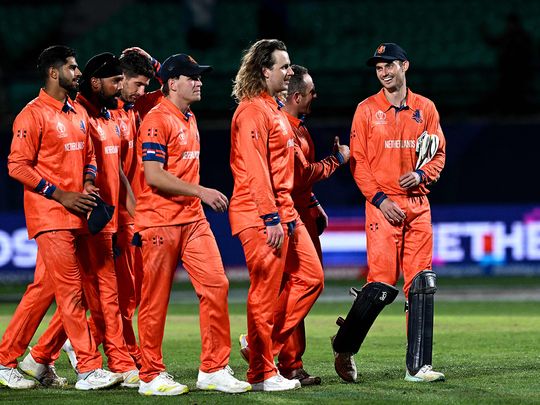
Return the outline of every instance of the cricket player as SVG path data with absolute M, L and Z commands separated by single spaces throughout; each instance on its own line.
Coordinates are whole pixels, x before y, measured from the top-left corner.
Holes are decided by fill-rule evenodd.
M 51 291 L 56 300 L 65 332 L 71 341 L 78 359 L 78 380 L 74 388 L 84 390 L 106 388 L 122 381 L 122 376 L 102 369 L 102 359 L 91 333 L 86 317 L 86 309 L 83 303 L 83 275 L 79 263 L 81 252 L 77 249 L 81 241 L 80 233 L 86 229 L 86 214 L 96 206 L 95 198 L 90 195 L 98 190 L 93 184 L 96 174 L 96 160 L 89 132 L 89 118 L 84 108 L 70 98 L 76 94 L 81 76 L 75 57 L 75 50 L 64 46 L 56 45 L 45 49 L 38 58 L 38 69 L 44 80 L 44 85 L 37 98 L 32 101 L 19 113 L 13 125 L 13 138 L 8 163 L 9 174 L 24 185 L 25 214 L 29 237 L 35 239 L 38 246 L 38 255 L 34 283 L 29 287 L 4 335 L 0 348 L 0 384 L 17 389 L 31 388 L 35 383 L 22 377 L 16 368 L 17 358 L 23 353 L 51 302 Z M 34 377 L 43 385 L 64 386 L 66 381 L 57 377 L 50 355 L 46 360 L 34 350 L 19 365 L 24 372 Z
M 140 288 L 142 281 L 142 259 L 140 249 L 131 243 L 134 235 L 134 218 L 129 212 L 126 206 L 128 189 L 121 182 L 118 212 L 118 230 L 116 234 L 115 245 L 116 254 L 115 263 L 118 286 L 119 305 L 123 324 L 123 334 L 128 350 L 139 369 L 141 365 L 141 355 L 133 328 L 132 321 L 133 316 L 140 299 Z M 140 173 L 138 168 L 140 164 L 136 152 L 137 132 L 141 122 L 139 114 L 134 107 L 137 100 L 145 94 L 145 90 L 154 76 L 154 68 L 147 57 L 136 51 L 123 52 L 120 58 L 120 62 L 124 76 L 124 80 L 118 104 L 118 108 L 111 111 L 116 118 L 120 129 L 121 141 L 121 155 L 122 169 L 136 196 L 140 193 Z
M 410 65 L 405 51 L 396 43 L 382 43 L 366 63 L 374 68 L 383 89 L 359 104 L 354 115 L 351 132 L 351 170 L 356 183 L 366 199 L 366 222 L 367 256 L 369 268 L 366 285 L 359 291 L 346 319 L 338 319 L 339 331 L 332 341 L 335 358 L 335 369 L 342 379 L 352 382 L 356 380 L 357 374 L 353 356 L 357 353 L 372 324 L 383 308 L 394 300 L 399 292 L 395 287 L 400 273 L 403 273 L 407 316 L 407 346 L 405 380 L 416 382 L 444 381 L 444 374 L 432 370 L 432 355 L 434 294 L 436 290 L 436 276 L 432 269 L 432 227 L 427 185 L 438 179 L 445 162 L 445 140 L 439 121 L 439 115 L 432 101 L 413 92 L 406 86 L 406 73 Z
M 283 108 L 294 134 L 294 185 L 291 195 L 296 209 L 310 236 L 322 265 L 322 252 L 319 236 L 328 225 L 328 217 L 312 190 L 314 183 L 326 179 L 331 176 L 340 165 L 346 164 L 349 160 L 349 147 L 345 145 L 340 145 L 338 136 L 334 140 L 334 147 L 332 153 L 326 158 L 316 162 L 314 144 L 305 122 L 305 118 L 311 113 L 311 103 L 317 96 L 313 79 L 306 68 L 298 65 L 291 65 L 294 74 L 289 81 L 287 95 Z M 305 350 L 306 345 L 304 321 L 301 321 L 295 331 L 287 341 L 279 354 L 278 361 L 278 368 L 283 376 L 290 379 L 298 379 L 302 385 L 316 385 L 321 383 L 320 377 L 310 376 L 303 368 L 302 356 Z
M 91 235 L 88 231 L 81 235 L 78 249 L 81 255 L 81 265 L 84 271 L 83 283 L 85 300 L 90 310 L 94 337 L 98 344 L 102 343 L 108 362 L 109 369 L 123 376 L 122 386 L 138 388 L 138 370 L 128 351 L 123 335 L 122 321 L 118 300 L 118 289 L 113 252 L 113 234 L 117 231 L 118 221 L 117 209 L 115 213 L 110 221 L 98 234 Z M 95 182 L 102 200 L 116 207 L 119 203 L 120 182 L 123 181 L 130 195 L 131 207 L 127 206 L 134 214 L 134 203 L 129 185 L 120 166 L 120 154 L 121 134 L 119 122 L 110 111 L 117 107 L 117 99 L 123 86 L 123 75 L 119 60 L 112 53 L 102 53 L 91 58 L 83 69 L 80 92 L 76 99 L 87 111 L 89 115 L 88 130 L 95 148 L 97 171 Z M 45 354 L 48 350 L 51 355 L 62 348 L 58 337 L 62 332 L 52 326 L 57 324 L 53 321 L 34 349 Z
M 313 243 L 295 208 L 291 195 L 294 179 L 294 133 L 276 97 L 288 88 L 289 81 L 293 73 L 285 44 L 278 40 L 260 40 L 251 46 L 244 55 L 234 82 L 233 95 L 239 104 L 234 114 L 231 126 L 231 147 L 230 162 L 234 180 L 234 189 L 229 212 L 232 233 L 241 240 L 250 277 L 247 307 L 249 358 L 248 380 L 256 391 L 281 391 L 299 388 L 301 383 L 297 379 L 290 380 L 280 375 L 274 362 L 274 356 L 279 354 L 284 344 L 307 314 L 323 289 L 323 270 Z
M 118 108 L 109 110 L 120 127 L 122 169 L 132 189 L 134 197 L 139 193 L 141 183 L 140 160 L 136 153 L 136 136 L 141 123 L 141 118 L 138 107 L 143 107 L 143 111 L 150 111 L 152 103 L 157 105 L 161 90 L 149 93 L 145 92 L 146 87 L 159 69 L 160 64 L 145 51 L 138 47 L 131 47 L 124 50 L 119 58 L 124 77 L 120 96 L 117 100 Z M 135 246 L 131 243 L 134 235 L 134 219 L 126 206 L 128 191 L 121 181 L 118 211 L 118 231 L 113 237 L 115 256 L 115 266 L 118 283 L 119 305 L 122 317 L 123 334 L 129 352 L 138 368 L 141 367 L 141 355 L 132 324 L 132 317 L 140 301 L 140 292 L 142 281 L 142 258 L 140 248 Z M 68 340 L 63 347 L 69 357 L 72 366 L 76 369 L 77 359 Z
M 219 213 L 227 210 L 228 200 L 221 192 L 199 185 L 199 166 L 200 140 L 196 119 L 189 106 L 201 99 L 201 75 L 211 70 L 210 66 L 199 65 L 190 55 L 176 54 L 166 59 L 160 69 L 163 96 L 162 101 L 147 114 L 141 125 L 138 142 L 138 152 L 142 157 L 144 180 L 137 202 L 135 220 L 135 231 L 139 234 L 142 245 L 143 267 L 144 274 L 139 311 L 139 340 L 142 356 L 139 393 L 143 395 L 178 395 L 188 392 L 188 387 L 176 381 L 166 371 L 163 361 L 162 346 L 168 303 L 175 270 L 180 259 L 188 273 L 199 300 L 200 326 L 202 342 L 201 362 L 196 387 L 203 390 L 216 390 L 228 393 L 241 393 L 251 389 L 250 384 L 237 380 L 228 366 L 230 354 L 230 331 L 227 300 L 228 284 L 217 245 L 202 208 L 201 201 Z

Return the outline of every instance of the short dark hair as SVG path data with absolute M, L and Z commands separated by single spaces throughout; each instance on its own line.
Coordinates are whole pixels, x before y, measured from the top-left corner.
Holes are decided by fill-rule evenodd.
M 45 80 L 49 77 L 49 68 L 52 67 L 58 68 L 66 63 L 69 57 L 76 57 L 76 51 L 72 48 L 66 46 L 60 45 L 55 45 L 47 48 L 42 51 L 38 58 L 37 63 L 37 67 L 41 77 Z
M 306 84 L 304 80 L 304 76 L 309 73 L 308 69 L 302 66 L 298 65 L 292 65 L 291 68 L 295 74 L 289 79 L 288 90 L 288 95 L 292 95 L 297 92 L 304 95 L 306 88 Z
M 140 75 L 144 76 L 151 79 L 155 76 L 155 71 L 149 59 L 145 56 L 136 51 L 129 51 L 120 56 L 120 62 L 123 72 L 126 77 L 134 77 Z

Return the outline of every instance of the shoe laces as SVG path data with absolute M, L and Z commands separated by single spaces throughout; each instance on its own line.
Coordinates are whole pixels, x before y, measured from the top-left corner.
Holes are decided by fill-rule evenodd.
M 170 374 L 166 372 L 161 372 L 159 376 L 171 383 L 177 383 L 174 381 L 174 377 Z
M 285 382 L 286 379 L 280 374 L 276 374 L 275 379 L 275 380 L 277 383 L 281 383 Z
M 229 384 L 234 384 L 238 382 L 238 381 L 231 373 L 227 368 L 223 368 L 225 369 L 220 370 L 217 372 L 216 377 L 219 376 L 222 380 L 223 381 Z
M 24 380 L 24 378 L 20 372 L 15 368 L 12 368 L 9 374 L 8 380 L 16 382 L 20 382 L 20 381 Z
M 419 371 L 419 372 L 428 373 L 428 372 L 432 371 L 432 366 L 430 365 L 424 365 Z
M 101 379 L 109 377 L 108 376 L 106 371 L 102 369 L 96 369 L 96 370 L 87 377 L 89 377 L 91 376 L 97 379 Z

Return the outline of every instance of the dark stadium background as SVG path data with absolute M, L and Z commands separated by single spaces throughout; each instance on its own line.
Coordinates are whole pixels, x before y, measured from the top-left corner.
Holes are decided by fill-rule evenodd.
M 447 162 L 440 181 L 434 186 L 430 200 L 433 206 L 496 205 L 536 204 L 539 198 L 538 173 L 540 137 L 540 32 L 540 2 L 528 0 L 500 2 L 486 0 L 388 1 L 367 0 L 355 2 L 337 0 L 255 1 L 246 0 L 174 1 L 36 1 L 0 2 L 0 131 L 2 138 L 0 154 L 0 212 L 9 215 L 22 211 L 22 187 L 7 175 L 6 162 L 11 140 L 11 124 L 18 111 L 37 94 L 41 84 L 35 69 L 36 57 L 45 46 L 58 43 L 70 45 L 78 51 L 78 62 L 81 68 L 92 55 L 106 51 L 118 54 L 128 46 L 141 46 L 160 61 L 174 53 L 189 53 L 200 63 L 213 65 L 215 70 L 203 79 L 203 100 L 193 106 L 201 135 L 201 184 L 232 194 L 232 179 L 229 167 L 229 126 L 235 105 L 230 96 L 232 82 L 243 50 L 260 37 L 278 37 L 287 43 L 292 62 L 308 67 L 316 84 L 318 99 L 314 102 L 312 115 L 307 122 L 315 142 L 319 159 L 329 154 L 335 134 L 347 145 L 352 117 L 357 103 L 379 90 L 379 85 L 373 70 L 365 66 L 365 61 L 381 42 L 397 42 L 407 51 L 411 63 L 406 83 L 414 91 L 431 98 L 438 107 L 447 141 Z M 354 184 L 348 168 L 341 168 L 333 177 L 315 186 L 317 197 L 328 209 L 360 208 L 364 200 Z

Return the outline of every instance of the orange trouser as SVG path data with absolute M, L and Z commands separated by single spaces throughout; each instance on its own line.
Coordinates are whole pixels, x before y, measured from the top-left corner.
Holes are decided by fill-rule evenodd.
M 417 197 L 395 196 L 389 196 L 405 212 L 406 218 L 401 226 L 393 226 L 385 219 L 381 211 L 370 203 L 366 201 L 366 227 L 367 257 L 369 270 L 366 282 L 383 282 L 395 286 L 402 270 L 404 281 L 403 290 L 407 298 L 411 282 L 415 275 L 424 270 L 432 269 L 432 253 L 433 243 L 430 206 L 426 196 Z
M 139 341 L 142 354 L 142 365 L 139 378 L 148 383 L 166 368 L 163 362 L 162 347 L 169 297 L 175 271 L 180 259 L 188 274 L 199 300 L 200 326 L 202 345 L 200 370 L 208 373 L 222 369 L 228 364 L 230 353 L 230 328 L 228 312 L 228 284 L 217 245 L 208 222 L 204 219 L 190 224 L 148 228 L 140 232 L 142 240 L 143 272 L 144 273 L 138 319 Z
M 108 359 L 108 368 L 114 372 L 124 372 L 135 369 L 136 365 L 129 354 L 123 337 L 122 322 L 118 301 L 118 291 L 112 246 L 112 233 L 105 232 L 94 235 L 85 234 L 79 237 L 78 252 L 81 266 L 84 270 L 84 297 L 92 316 L 93 327 L 92 332 L 97 342 L 103 342 L 104 351 Z M 49 356 L 53 357 L 60 350 L 63 343 L 62 338 L 64 331 L 57 319 L 60 314 L 53 315 L 53 320 L 36 346 L 31 350 L 43 359 Z M 82 372 L 78 365 L 78 371 Z
M 84 373 L 102 367 L 102 359 L 91 333 L 86 316 L 86 309 L 83 303 L 83 289 L 82 274 L 78 260 L 80 243 L 80 238 L 75 231 L 62 230 L 41 233 L 36 238 L 38 248 L 51 282 L 58 308 L 57 312 L 61 313 L 61 323 L 58 314 L 49 325 L 49 329 L 56 330 L 60 329 L 62 334 L 65 332 L 69 338 L 77 356 L 79 373 Z M 38 343 L 44 344 L 45 339 L 52 345 L 60 344 L 59 348 L 54 348 L 50 355 L 45 356 L 37 355 L 37 359 L 47 358 L 53 359 L 61 347 L 61 342 L 65 341 L 65 334 L 47 340 L 47 336 L 43 336 Z M 48 353 L 48 349 L 44 351 L 38 348 L 34 353 Z M 41 361 L 45 364 L 50 361 Z
M 54 292 L 53 285 L 48 273 L 46 272 L 45 265 L 38 250 L 34 275 L 34 280 L 27 288 L 9 324 L 4 333 L 0 346 L 0 365 L 7 367 L 13 368 L 17 367 L 17 358 L 24 354 L 30 342 L 52 302 L 54 298 Z
M 118 255 L 115 259 L 115 265 L 118 284 L 118 296 L 123 328 L 123 334 L 127 347 L 129 353 L 139 368 L 141 364 L 141 353 L 137 343 L 132 321 L 138 302 L 137 298 L 141 287 L 136 284 L 142 279 L 135 274 L 142 271 L 142 262 L 135 260 L 141 256 L 136 254 L 139 249 L 131 244 L 134 232 L 132 224 L 127 224 L 119 227 L 116 237 L 116 247 Z
M 250 362 L 247 376 L 250 383 L 260 382 L 277 374 L 274 358 L 281 350 L 284 344 L 307 314 L 322 291 L 323 287 L 323 270 L 312 242 L 304 225 L 299 223 L 292 237 L 287 236 L 287 227 L 284 226 L 285 238 L 281 250 L 273 249 L 266 244 L 266 228 L 248 228 L 238 234 L 243 247 L 250 276 L 250 288 L 248 293 L 247 308 L 248 333 L 250 352 Z M 283 275 L 287 274 L 287 281 L 282 285 Z
M 304 320 L 302 320 L 290 337 L 286 341 L 278 355 L 278 368 L 282 374 L 286 374 L 289 372 L 303 367 L 302 357 L 305 351 L 306 347 L 305 327 Z M 317 208 L 296 208 L 299 214 L 301 219 L 304 223 L 315 248 L 322 266 L 322 251 L 316 221 Z M 285 274 L 282 285 L 286 283 L 289 275 Z

